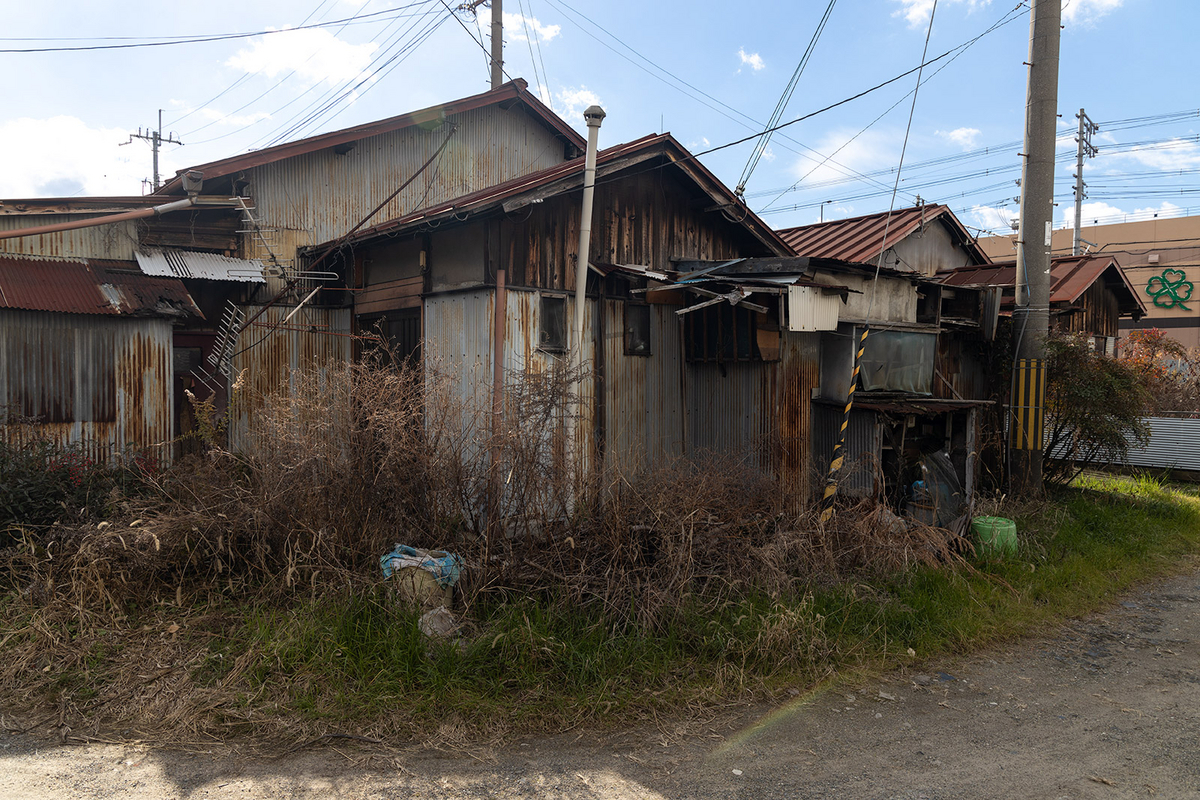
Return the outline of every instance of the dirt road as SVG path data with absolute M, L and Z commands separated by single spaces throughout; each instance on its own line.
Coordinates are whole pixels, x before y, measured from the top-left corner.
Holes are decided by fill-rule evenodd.
M 965 660 L 925 665 L 926 673 L 891 674 L 882 681 L 798 699 L 786 707 L 748 710 L 706 725 L 662 726 L 610 737 L 587 734 L 513 741 L 499 749 L 478 748 L 460 754 L 385 751 L 350 740 L 329 740 L 279 759 L 253 759 L 225 747 L 199 752 L 162 752 L 142 745 L 57 745 L 0 732 L 0 798 L 166 798 L 191 799 L 312 798 L 879 798 L 1061 798 L 1200 797 L 1200 575 L 1194 574 L 1131 594 L 1102 615 L 1073 623 L 1054 634 Z

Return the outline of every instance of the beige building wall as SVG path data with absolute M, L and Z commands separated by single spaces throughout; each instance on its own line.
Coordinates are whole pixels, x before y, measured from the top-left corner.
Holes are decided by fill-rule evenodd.
M 1200 215 L 1105 225 L 1083 226 L 1080 234 L 1090 251 L 1114 255 L 1135 290 L 1148 308 L 1148 315 L 1139 322 L 1121 319 L 1121 331 L 1157 327 L 1186 346 L 1200 348 Z M 989 256 L 998 261 L 1013 260 L 1016 255 L 1016 234 L 1009 236 L 981 238 L 977 242 Z M 1052 255 L 1070 255 L 1072 247 L 1073 231 L 1068 228 L 1053 231 Z

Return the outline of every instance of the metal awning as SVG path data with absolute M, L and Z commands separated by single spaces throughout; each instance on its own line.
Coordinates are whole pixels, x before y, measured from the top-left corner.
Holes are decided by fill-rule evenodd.
M 204 252 L 170 249 L 145 249 L 136 253 L 136 259 L 142 272 L 148 275 L 192 279 L 265 283 L 262 261 L 255 259 L 240 259 Z

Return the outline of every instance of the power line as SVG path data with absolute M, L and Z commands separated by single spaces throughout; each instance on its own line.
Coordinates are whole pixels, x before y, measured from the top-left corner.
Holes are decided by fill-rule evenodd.
M 101 37 L 101 41 L 116 39 L 165 39 L 161 41 L 144 41 L 126 44 L 100 45 L 90 45 L 38 48 L 0 49 L 0 53 L 34 53 L 91 51 L 159 47 L 242 39 L 284 33 L 293 31 L 327 27 L 350 22 L 361 22 L 373 17 L 403 17 L 409 15 L 400 13 L 411 6 L 402 6 L 364 15 L 294 27 L 245 33 L 232 33 L 187 37 Z M 0 41 L 27 41 L 27 39 L 0 39 Z M 37 40 L 60 41 L 73 39 L 55 39 L 35 39 Z
M 735 189 L 735 194 L 740 197 L 744 196 L 745 186 L 759 163 L 770 142 L 772 132 L 770 129 L 779 122 L 794 93 L 799 80 L 813 53 L 816 45 L 825 28 L 837 0 L 830 1 L 815 30 L 789 82 L 783 92 L 767 123 L 767 131 L 763 133 L 759 143 L 754 147 Z

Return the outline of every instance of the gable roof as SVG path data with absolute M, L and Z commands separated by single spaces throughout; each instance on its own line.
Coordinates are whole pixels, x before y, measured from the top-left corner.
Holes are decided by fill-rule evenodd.
M 1060 256 L 1051 260 L 1050 305 L 1072 305 L 1098 280 L 1104 280 L 1117 296 L 1120 316 L 1145 315 L 1147 307 L 1113 256 L 1105 255 Z M 978 267 L 966 267 L 938 273 L 937 277 L 943 284 L 951 286 L 984 286 L 1015 287 L 1017 264 L 1013 261 Z M 1013 306 L 1013 298 L 1009 295 L 1001 305 Z
M 475 214 L 499 208 L 512 211 L 553 196 L 578 189 L 582 186 L 585 158 L 579 158 L 420 210 L 363 230 L 346 240 L 346 244 L 364 241 L 382 234 L 392 234 L 421 223 L 432 223 L 453 217 L 464 219 L 466 214 Z M 771 251 L 779 255 L 792 255 L 788 245 L 778 234 L 739 201 L 731 190 L 706 168 L 668 132 L 645 137 L 600 151 L 597 155 L 597 181 L 625 169 L 660 158 L 679 170 L 708 195 L 716 207 L 737 207 L 740 218 L 732 222 L 742 225 Z
M 410 127 L 439 121 L 456 114 L 492 105 L 508 108 L 508 104 L 520 104 L 556 132 L 558 136 L 582 151 L 586 148 L 586 139 L 540 101 L 527 87 L 527 82 L 518 78 L 487 92 L 378 121 L 298 140 L 179 170 L 175 177 L 162 186 L 155 194 L 178 194 L 182 192 L 182 174 L 195 170 L 203 173 L 206 181 L 270 163 Z
M 850 262 L 871 263 L 876 261 L 881 251 L 889 249 L 930 222 L 939 221 L 948 228 L 953 240 L 974 256 L 980 264 L 989 264 L 991 260 L 948 207 L 940 203 L 892 210 L 891 214 L 883 212 L 780 230 L 780 234 L 798 255 L 837 259 Z
M 203 316 L 181 281 L 175 278 L 155 277 L 142 274 L 135 263 L 92 259 L 52 259 L 24 256 L 0 256 L 0 308 L 112 316 Z

